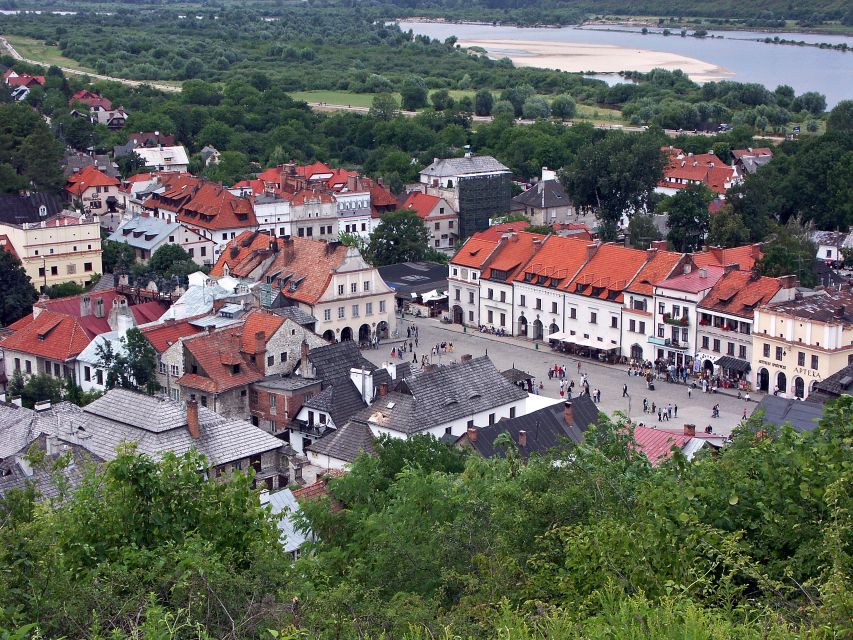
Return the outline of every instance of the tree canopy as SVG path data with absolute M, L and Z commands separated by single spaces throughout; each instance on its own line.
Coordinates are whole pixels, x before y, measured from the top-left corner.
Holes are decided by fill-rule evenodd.
M 38 294 L 20 261 L 6 250 L 0 250 L 0 289 L 3 293 L 0 309 L 0 325 L 7 326 L 31 312 L 33 304 L 38 299 Z
M 425 259 L 428 254 L 428 233 L 423 221 L 415 212 L 407 210 L 402 210 L 384 214 L 379 225 L 371 235 L 367 248 L 367 257 L 374 266 L 381 266 L 411 261 L 417 261 Z

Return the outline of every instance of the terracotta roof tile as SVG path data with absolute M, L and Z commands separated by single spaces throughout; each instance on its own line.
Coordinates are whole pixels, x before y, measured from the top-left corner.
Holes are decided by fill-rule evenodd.
M 638 273 L 648 259 L 649 255 L 646 251 L 628 248 L 615 244 L 605 244 L 600 246 L 593 256 L 588 260 L 572 281 L 563 287 L 572 293 L 600 299 L 621 302 L 623 298 L 623 292 Z
M 776 278 L 764 277 L 754 272 L 733 270 L 725 273 L 708 293 L 698 306 L 703 309 L 749 318 L 754 316 L 753 310 L 759 306 L 768 303 L 782 287 L 781 282 Z
M 749 271 L 754 267 L 756 261 L 760 259 L 763 255 L 760 244 L 755 244 L 723 249 L 718 247 L 712 247 L 702 252 L 693 254 L 693 261 L 698 266 L 725 266 L 731 264 L 737 264 L 739 269 Z
M 179 385 L 215 393 L 219 393 L 263 379 L 264 375 L 241 350 L 244 329 L 242 325 L 237 327 L 232 326 L 210 334 L 206 333 L 186 338 L 184 342 L 184 347 L 199 367 L 195 372 L 189 371 L 176 381 Z
M 407 197 L 400 208 L 406 210 L 413 210 L 421 218 L 426 218 L 435 208 L 441 200 L 439 197 L 418 192 L 411 192 Z
M 673 457 L 673 447 L 683 449 L 691 439 L 691 436 L 645 427 L 636 426 L 634 430 L 634 438 L 638 450 L 645 454 L 654 467 Z
M 672 274 L 673 270 L 685 255 L 668 251 L 658 251 L 653 256 L 640 270 L 636 276 L 625 290 L 643 295 L 652 296 L 654 292 L 654 285 L 661 280 L 666 278 Z
M 451 264 L 471 268 L 481 268 L 486 262 L 495 250 L 497 246 L 497 239 L 493 240 L 489 240 L 479 237 L 475 234 L 467 240 L 450 261 Z
M 263 332 L 265 336 L 265 340 L 269 340 L 281 326 L 284 322 L 284 318 L 265 310 L 254 310 L 246 318 L 242 333 L 241 348 L 243 352 L 253 354 L 258 353 L 257 347 L 256 336 L 259 332 Z M 265 349 L 266 343 L 263 344 Z
M 685 154 L 679 149 L 672 149 L 669 156 L 668 163 L 664 169 L 664 177 L 658 186 L 674 188 L 683 188 L 688 185 L 678 181 L 703 182 L 716 193 L 725 193 L 726 187 L 731 181 L 735 175 L 735 171 L 713 153 L 703 154 Z M 668 148 L 662 149 L 669 152 Z
M 710 265 L 708 266 L 694 268 L 688 273 L 682 273 L 671 276 L 657 283 L 655 285 L 669 289 L 690 293 L 697 293 L 713 287 L 725 272 L 725 268 L 717 266 Z
M 505 280 L 511 282 L 521 270 L 543 245 L 546 236 L 525 232 L 507 234 L 508 237 L 501 239 L 481 277 L 488 279 L 493 277 L 494 269 L 505 273 Z
M 473 235 L 482 239 L 496 241 L 505 233 L 522 231 L 531 225 L 526 221 L 514 221 L 516 222 L 503 223 L 489 227 L 482 231 L 477 232 Z
M 68 176 L 66 188 L 68 192 L 78 196 L 82 194 L 89 188 L 103 186 L 117 186 L 121 183 L 116 179 L 106 175 L 92 165 L 88 165 L 80 171 L 72 174 Z
M 549 287 L 559 287 L 569 282 L 578 272 L 586 261 L 588 242 L 574 238 L 554 235 L 548 235 L 545 239 L 541 248 L 523 267 L 514 278 L 516 282 L 528 282 Z
M 158 353 L 162 353 L 176 342 L 182 338 L 191 336 L 200 333 L 203 329 L 190 324 L 190 318 L 175 322 L 170 322 L 142 328 L 142 332 Z
M 81 323 L 79 318 L 42 309 L 35 318 L 30 315 L 12 325 L 16 332 L 6 338 L 2 343 L 3 349 L 18 351 L 56 360 L 66 361 L 79 355 L 89 344 L 96 334 L 90 333 Z
M 201 181 L 193 191 L 191 198 L 180 208 L 178 220 L 203 228 L 217 230 L 256 226 L 257 222 L 251 205 L 246 199 L 235 196 L 221 186 L 207 181 Z

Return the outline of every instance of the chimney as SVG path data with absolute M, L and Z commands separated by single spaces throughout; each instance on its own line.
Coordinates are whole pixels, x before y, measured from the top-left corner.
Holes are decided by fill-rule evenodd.
M 300 365 L 301 373 L 302 377 L 306 379 L 311 377 L 309 374 L 309 359 L 308 361 L 309 347 L 307 341 L 303 340 L 301 344 L 300 359 Z
M 778 280 L 782 289 L 793 289 L 800 285 L 796 275 L 786 275 L 778 278 Z
M 667 240 L 655 240 L 650 243 L 650 248 L 660 251 L 665 251 L 668 247 Z
M 696 435 L 696 426 L 693 424 L 685 424 L 683 430 L 684 435 L 692 437 Z
M 518 446 L 521 448 L 525 448 L 527 445 L 527 434 L 525 430 L 520 430 L 518 434 Z
M 255 335 L 255 354 L 263 354 L 266 350 L 266 333 L 263 331 L 258 331 Z
M 387 395 L 388 391 L 388 382 L 384 382 L 379 385 L 379 397 L 384 397 Z
M 707 278 L 707 270 L 704 268 L 700 268 L 699 271 L 699 277 L 702 278 Z
M 206 328 L 207 334 L 213 334 L 215 329 L 215 326 L 213 325 L 208 325 Z
M 564 420 L 567 426 L 574 426 L 574 422 L 572 402 L 564 402 Z
M 750 254 L 753 259 L 760 259 L 762 254 L 762 243 L 756 243 L 751 245 L 751 249 Z
M 586 245 L 587 255 L 587 260 L 592 259 L 597 252 L 599 244 L 595 243 L 591 243 Z
M 90 316 L 92 312 L 91 307 L 91 297 L 88 294 L 80 296 L 80 318 Z
M 194 400 L 187 400 L 186 407 L 187 429 L 189 433 L 194 440 L 198 440 L 200 437 L 200 429 L 198 403 Z
M 844 317 L 846 309 L 845 305 L 840 305 L 835 309 L 834 314 L 834 318 L 840 319 Z
M 474 357 L 470 354 L 463 354 L 460 358 L 460 362 L 463 363 L 470 362 L 472 359 Z
M 348 176 L 347 181 L 347 189 L 352 192 L 356 191 L 357 187 L 357 177 L 355 176 Z
M 477 440 L 477 429 L 473 427 L 468 427 L 467 432 L 468 438 L 471 443 L 475 443 Z

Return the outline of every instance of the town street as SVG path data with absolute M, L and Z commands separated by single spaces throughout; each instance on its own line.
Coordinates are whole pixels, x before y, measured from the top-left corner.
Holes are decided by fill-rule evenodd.
M 749 403 L 738 399 L 733 395 L 702 393 L 701 388 L 693 389 L 689 399 L 687 385 L 656 381 L 654 391 L 649 391 L 643 377 L 629 376 L 625 367 L 600 364 L 585 358 L 575 358 L 553 352 L 547 343 L 539 343 L 539 350 L 535 349 L 532 342 L 516 338 L 502 338 L 474 331 L 463 332 L 461 325 L 446 325 L 438 321 L 419 318 L 414 321 L 419 330 L 418 346 L 413 349 L 419 361 L 424 353 L 431 357 L 430 352 L 433 346 L 442 342 L 453 343 L 453 352 L 433 357 L 433 362 L 445 364 L 458 361 L 462 354 L 470 354 L 475 357 L 487 354 L 500 371 L 514 366 L 533 375 L 537 385 L 540 381 L 544 384 L 543 395 L 559 399 L 559 380 L 548 380 L 547 371 L 557 363 L 567 370 L 567 379 L 575 380 L 575 392 L 581 387 L 577 364 L 580 360 L 581 372 L 587 374 L 591 392 L 601 390 L 601 410 L 609 415 L 616 411 L 621 411 L 647 426 L 681 431 L 684 424 L 695 424 L 699 433 L 711 424 L 715 433 L 728 435 L 741 420 L 745 407 L 750 414 L 762 396 L 754 392 Z M 657 415 L 643 414 L 643 398 L 658 406 L 671 402 L 678 407 L 677 416 L 670 421 L 658 421 Z M 363 355 L 376 364 L 389 362 L 391 349 L 400 342 L 380 344 L 379 350 L 366 350 Z M 720 417 L 715 419 L 710 416 L 714 404 L 720 404 Z M 628 397 L 622 397 L 624 383 L 628 385 Z M 413 354 L 406 352 L 404 361 L 412 361 Z M 405 326 L 412 326 L 412 319 L 407 316 Z

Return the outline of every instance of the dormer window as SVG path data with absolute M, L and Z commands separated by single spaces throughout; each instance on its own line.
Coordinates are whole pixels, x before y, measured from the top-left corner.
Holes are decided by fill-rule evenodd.
M 232 370 L 232 374 L 239 374 L 240 372 L 240 364 L 233 364 L 231 368 Z

